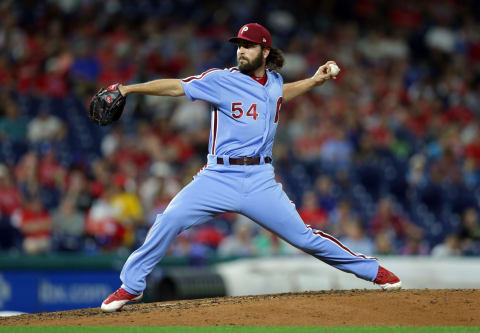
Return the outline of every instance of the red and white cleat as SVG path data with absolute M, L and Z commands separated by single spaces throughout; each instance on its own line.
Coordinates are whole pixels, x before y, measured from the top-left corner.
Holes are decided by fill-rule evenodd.
M 107 312 L 111 312 L 120 311 L 124 305 L 130 302 L 134 302 L 139 300 L 143 297 L 143 293 L 138 295 L 131 294 L 122 288 L 119 288 L 118 290 L 111 294 L 108 298 L 104 300 L 101 306 L 102 311 Z
M 387 291 L 398 290 L 402 288 L 402 284 L 399 278 L 393 273 L 381 266 L 379 266 L 379 268 L 376 279 L 375 278 L 374 283 L 378 285 L 385 291 Z

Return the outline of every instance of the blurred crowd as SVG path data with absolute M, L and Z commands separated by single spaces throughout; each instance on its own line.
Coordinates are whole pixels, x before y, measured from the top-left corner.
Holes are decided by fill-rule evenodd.
M 281 73 L 287 82 L 307 77 L 328 60 L 335 60 L 343 70 L 337 79 L 282 106 L 273 157 L 277 176 L 306 224 L 333 234 L 354 251 L 366 254 L 429 255 L 439 256 L 480 255 L 480 16 L 480 2 L 445 0 L 432 2 L 363 0 L 274 2 L 236 1 L 71 0 L 27 1 L 2 0 L 0 10 L 0 249 L 34 254 L 64 251 L 88 252 L 131 250 L 140 245 L 153 222 L 173 197 L 205 164 L 210 130 L 209 105 L 180 98 L 130 96 L 122 120 L 104 129 L 91 124 L 85 114 L 90 97 L 101 87 L 117 82 L 132 83 L 161 78 L 183 78 L 213 67 L 235 66 L 235 46 L 226 42 L 243 24 L 254 21 L 266 25 L 272 32 L 274 45 L 285 51 L 286 64 Z M 236 256 L 288 254 L 298 251 L 244 217 L 234 213 L 218 216 L 208 223 L 180 234 L 172 246 L 168 255 L 188 258 L 195 264 L 213 255 Z

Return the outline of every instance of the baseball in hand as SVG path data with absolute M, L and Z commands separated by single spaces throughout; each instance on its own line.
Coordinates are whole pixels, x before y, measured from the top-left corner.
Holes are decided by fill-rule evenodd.
M 330 73 L 334 76 L 338 75 L 339 71 L 340 73 L 340 69 L 337 65 L 333 64 L 331 64 L 329 65 L 330 71 Z

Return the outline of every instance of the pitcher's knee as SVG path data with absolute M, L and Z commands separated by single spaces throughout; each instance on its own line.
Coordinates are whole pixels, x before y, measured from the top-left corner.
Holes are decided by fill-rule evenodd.
M 312 241 L 311 237 L 304 235 L 301 236 L 296 238 L 294 242 L 291 242 L 294 246 L 302 250 L 302 251 L 309 252 L 314 251 L 314 245 Z
M 181 231 L 188 228 L 188 219 L 185 214 L 180 211 L 176 209 L 167 210 L 162 213 L 157 215 L 157 218 L 155 223 L 159 223 L 163 228 L 172 228 L 177 229 Z

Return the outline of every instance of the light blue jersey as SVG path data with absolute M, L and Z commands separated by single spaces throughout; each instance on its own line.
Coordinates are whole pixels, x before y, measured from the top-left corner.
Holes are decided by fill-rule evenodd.
M 158 215 L 143 245 L 128 258 L 121 272 L 122 287 L 131 294 L 140 294 L 146 288 L 146 277 L 162 258 L 177 235 L 187 229 L 205 222 L 218 214 L 233 212 L 244 215 L 291 244 L 330 265 L 369 281 L 374 281 L 379 269 L 377 259 L 353 252 L 335 238 L 304 223 L 296 210 L 295 206 L 285 193 L 280 183 L 276 182 L 273 166 L 265 161 L 265 157 L 271 157 L 274 138 L 279 119 L 279 113 L 282 101 L 283 81 L 280 74 L 266 70 L 267 80 L 264 86 L 251 77 L 240 73 L 236 67 L 229 69 L 212 69 L 200 75 L 183 79 L 182 84 L 186 95 L 192 100 L 202 100 L 211 104 L 212 122 L 207 166 L 196 175 L 193 181 L 180 191 L 170 203 L 163 213 Z M 254 165 L 233 165 L 229 163 L 230 159 L 240 157 L 260 157 L 259 162 Z
M 283 80 L 280 74 L 266 70 L 267 80 L 265 87 L 250 76 L 240 73 L 236 67 L 228 69 L 211 69 L 198 76 L 192 76 L 181 81 L 187 97 L 192 100 L 202 100 L 211 103 L 211 132 L 209 144 L 209 153 L 213 155 L 234 157 L 267 156 L 271 157 L 275 133 L 278 125 L 279 113 L 282 101 Z

